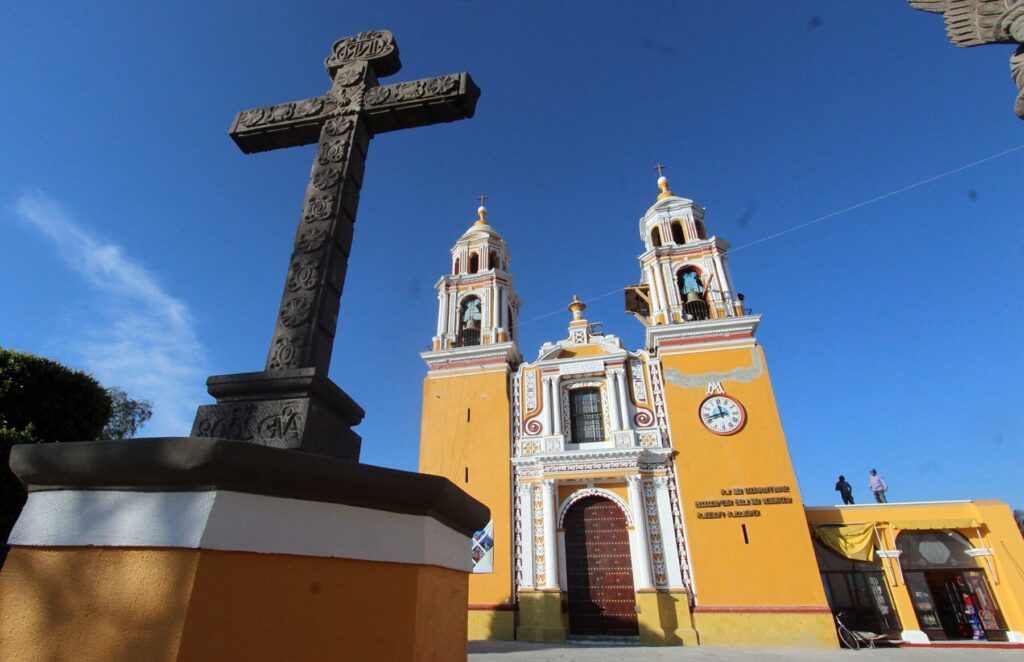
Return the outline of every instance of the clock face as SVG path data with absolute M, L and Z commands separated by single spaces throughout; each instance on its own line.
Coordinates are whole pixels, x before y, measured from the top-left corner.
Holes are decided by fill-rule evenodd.
M 721 435 L 727 435 L 735 433 L 743 427 L 746 417 L 745 411 L 738 401 L 728 396 L 722 395 L 712 395 L 704 400 L 700 406 L 699 413 L 702 422 L 711 432 Z

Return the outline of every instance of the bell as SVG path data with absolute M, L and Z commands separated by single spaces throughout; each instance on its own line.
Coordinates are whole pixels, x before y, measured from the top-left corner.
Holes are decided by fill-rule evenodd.
M 700 301 L 703 299 L 698 292 L 694 291 L 690 291 L 686 293 L 686 302 L 688 303 L 696 301 Z

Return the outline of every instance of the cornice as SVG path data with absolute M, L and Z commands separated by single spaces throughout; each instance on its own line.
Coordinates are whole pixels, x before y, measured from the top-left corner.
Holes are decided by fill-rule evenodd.
M 762 316 L 758 314 L 697 321 L 690 321 L 678 324 L 649 326 L 646 331 L 646 347 L 659 349 L 667 345 L 690 345 L 698 343 L 708 343 L 749 338 L 751 343 Z
M 475 366 L 483 367 L 501 363 L 508 364 L 513 367 L 517 366 L 522 360 L 515 343 L 510 342 L 473 346 L 423 352 L 419 354 L 431 371 L 455 368 L 469 368 Z

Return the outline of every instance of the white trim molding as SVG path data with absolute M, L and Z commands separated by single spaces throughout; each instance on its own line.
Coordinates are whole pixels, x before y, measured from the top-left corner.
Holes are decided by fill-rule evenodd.
M 428 516 L 396 513 L 347 505 L 223 491 L 183 492 L 151 492 L 63 490 L 32 492 L 10 536 L 10 545 L 40 547 L 159 547 L 283 554 L 437 566 L 469 573 L 472 567 L 469 538 Z
M 626 519 L 627 526 L 634 526 L 634 520 L 629 507 L 621 497 L 609 490 L 593 487 L 588 487 L 577 490 L 564 500 L 559 507 L 557 522 L 558 528 L 564 528 L 564 519 L 570 507 L 580 500 L 590 496 L 595 496 L 608 499 L 617 505 L 623 513 Z

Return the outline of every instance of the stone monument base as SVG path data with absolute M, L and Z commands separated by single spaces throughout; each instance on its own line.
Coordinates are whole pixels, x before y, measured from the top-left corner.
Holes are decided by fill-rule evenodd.
M 31 493 L 10 539 L 12 548 L 0 576 L 0 659 L 21 660 L 365 659 L 426 661 L 465 659 L 470 536 L 489 521 L 487 509 L 444 479 L 219 439 L 170 438 L 16 447 L 10 465 Z

